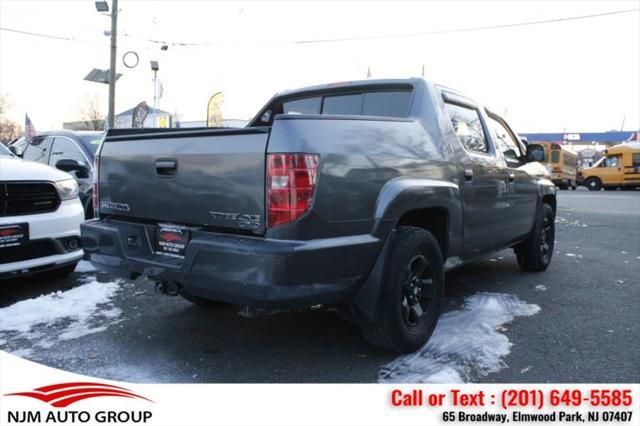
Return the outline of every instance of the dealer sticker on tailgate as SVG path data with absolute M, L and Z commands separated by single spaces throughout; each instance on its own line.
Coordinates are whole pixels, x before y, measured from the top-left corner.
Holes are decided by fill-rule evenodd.
M 19 246 L 28 242 L 29 240 L 29 228 L 28 223 L 22 223 L 18 224 L 10 224 L 0 225 L 0 248 L 5 248 Z
M 186 248 L 190 238 L 190 231 L 187 227 L 171 224 L 159 224 L 157 231 L 157 253 L 170 256 L 182 258 L 185 254 Z

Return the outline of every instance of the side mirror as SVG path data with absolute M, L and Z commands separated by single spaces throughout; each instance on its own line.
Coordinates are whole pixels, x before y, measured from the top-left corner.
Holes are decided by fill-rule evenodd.
M 20 146 L 18 145 L 12 145 L 7 148 L 14 154 L 14 155 L 21 158 L 22 157 L 24 153 L 24 149 Z
M 66 172 L 76 171 L 77 178 L 88 178 L 90 169 L 86 166 L 73 159 L 62 159 L 57 162 L 55 166 L 59 169 Z
M 546 161 L 546 154 L 543 146 L 535 144 L 531 144 L 526 147 L 526 163 L 533 162 L 542 162 Z

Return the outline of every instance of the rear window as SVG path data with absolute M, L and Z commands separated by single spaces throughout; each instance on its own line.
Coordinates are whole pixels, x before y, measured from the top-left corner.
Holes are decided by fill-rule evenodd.
M 316 97 L 292 100 L 283 102 L 283 114 L 314 114 L 337 115 L 358 115 L 373 116 L 396 117 L 406 117 L 409 111 L 411 96 L 411 91 L 382 91 L 378 92 L 367 92 L 363 93 L 335 95 L 327 95 L 323 97 Z
M 551 153 L 551 162 L 554 163 L 559 163 L 560 161 L 560 152 L 556 150 L 553 150 Z
M 320 111 L 322 99 L 321 97 L 310 98 L 300 99 L 289 101 L 283 103 L 283 114 L 318 114 Z

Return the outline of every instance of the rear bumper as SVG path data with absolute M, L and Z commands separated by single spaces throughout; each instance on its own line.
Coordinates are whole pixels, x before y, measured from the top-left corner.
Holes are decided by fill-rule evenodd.
M 114 220 L 95 220 L 83 223 L 81 227 L 83 248 L 87 259 L 97 267 L 118 275 L 129 276 L 144 275 L 153 280 L 175 282 L 194 295 L 237 304 L 260 306 L 300 306 L 348 301 L 353 298 L 368 275 L 382 246 L 381 241 L 369 235 L 363 235 L 304 241 L 271 240 L 263 238 L 223 234 L 194 230 L 184 259 L 178 259 L 155 253 L 155 226 Z

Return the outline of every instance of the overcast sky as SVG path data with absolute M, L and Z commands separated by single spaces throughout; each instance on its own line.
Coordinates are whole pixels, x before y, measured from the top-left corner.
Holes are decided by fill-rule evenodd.
M 178 112 L 183 120 L 205 120 L 208 96 L 220 90 L 225 93 L 224 118 L 250 118 L 275 92 L 308 85 L 365 78 L 369 65 L 374 78 L 387 78 L 420 76 L 423 64 L 426 78 L 472 95 L 508 119 L 518 132 L 555 131 L 559 132 L 619 130 L 623 122 L 626 131 L 640 128 L 640 12 L 636 12 L 536 25 L 399 37 L 363 38 L 359 40 L 307 43 L 300 41 L 415 34 L 556 19 L 640 8 L 640 1 L 538 2 L 316 2 L 208 2 L 119 0 L 118 72 L 124 73 L 117 84 L 116 113 L 132 107 L 144 100 L 153 105 L 153 86 L 149 60 L 158 60 L 165 93 L 159 107 L 173 113 Z M 62 122 L 80 119 L 79 110 L 86 96 L 98 95 L 107 112 L 107 86 L 82 80 L 91 68 L 109 68 L 109 38 L 102 33 L 110 28 L 109 18 L 96 12 L 93 0 L 59 1 L 0 0 L 0 27 L 72 39 L 68 41 L 0 30 L 0 93 L 9 96 L 13 105 L 11 116 L 22 122 L 26 110 L 38 131 L 62 127 Z M 141 63 L 131 70 L 122 66 L 122 55 L 130 49 L 138 53 Z M 152 40 L 164 41 L 170 47 L 164 52 Z

